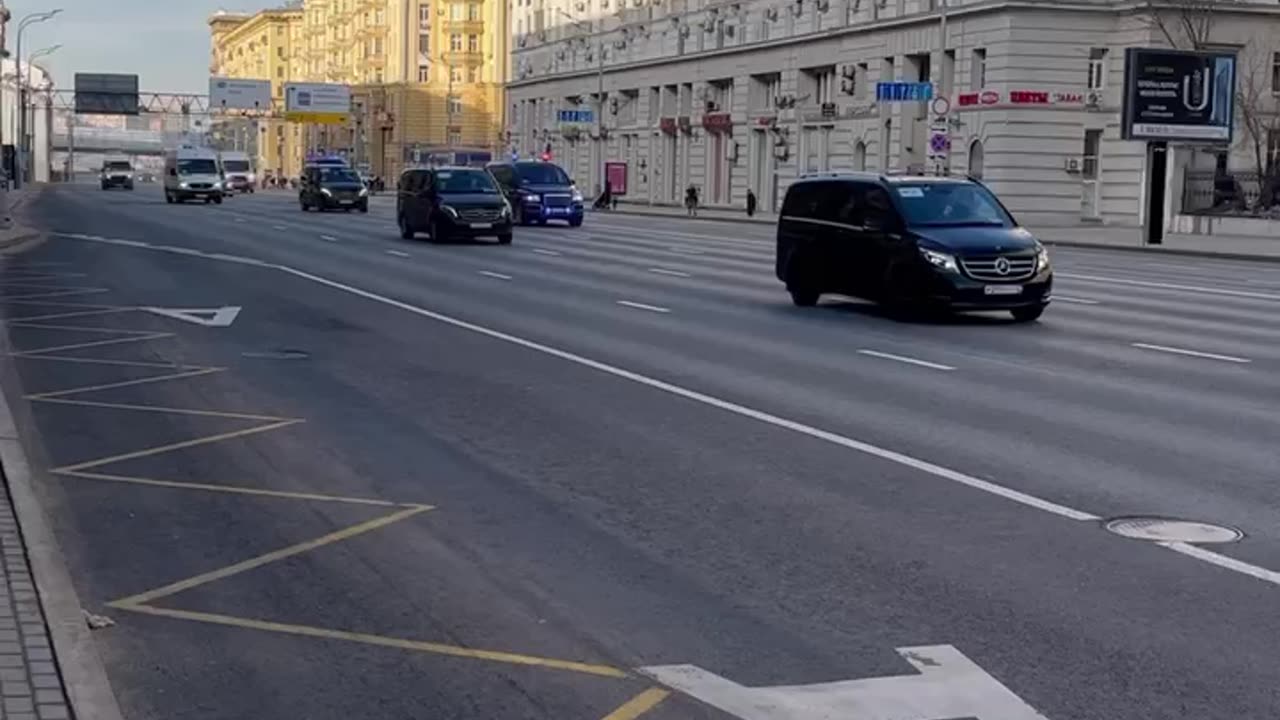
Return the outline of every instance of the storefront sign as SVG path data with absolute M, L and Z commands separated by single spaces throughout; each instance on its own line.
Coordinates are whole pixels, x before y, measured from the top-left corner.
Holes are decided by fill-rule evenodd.
M 876 98 L 878 102 L 925 102 L 931 100 L 933 96 L 933 84 L 926 82 L 877 82 L 876 87 Z
M 623 162 L 605 162 L 605 176 L 613 195 L 625 195 L 627 192 L 627 163 Z
M 732 117 L 730 113 L 724 112 L 719 113 L 708 113 L 703 115 L 702 120 L 702 125 L 708 132 L 717 133 L 727 133 L 732 131 Z
M 1065 105 L 1085 105 L 1085 95 L 1080 92 L 1018 89 L 1008 92 L 1007 96 L 996 90 L 987 90 L 957 94 L 955 102 L 956 107 L 970 109 L 1005 105 L 1043 107 Z
M 1199 52 L 1146 48 L 1128 48 L 1126 52 L 1126 66 L 1122 118 L 1122 134 L 1125 139 L 1134 140 L 1231 142 L 1237 61 L 1234 52 Z
M 594 111 L 589 109 L 570 109 L 566 110 L 562 109 L 557 111 L 557 122 L 561 125 L 591 125 L 594 121 Z
M 956 105 L 963 108 L 971 108 L 981 106 L 989 106 L 999 104 L 1001 97 L 999 92 L 992 90 L 986 90 L 977 92 L 962 93 L 957 96 Z

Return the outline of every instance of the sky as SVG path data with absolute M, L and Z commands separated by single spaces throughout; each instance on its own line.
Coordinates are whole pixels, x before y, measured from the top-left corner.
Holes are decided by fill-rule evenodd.
M 36 61 L 52 72 L 57 88 L 71 90 L 75 72 L 139 74 L 139 88 L 145 92 L 207 93 L 210 46 L 207 18 L 217 10 L 253 11 L 282 4 L 271 0 L 0 0 L 12 12 L 5 45 L 11 53 L 16 52 L 16 31 L 18 20 L 29 13 L 61 8 L 63 12 L 48 22 L 30 25 L 23 34 L 23 55 L 56 44 L 63 45 L 56 52 Z

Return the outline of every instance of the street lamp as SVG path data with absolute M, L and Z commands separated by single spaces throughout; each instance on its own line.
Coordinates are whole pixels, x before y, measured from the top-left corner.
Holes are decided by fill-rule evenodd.
M 24 173 L 26 161 L 26 114 L 25 110 L 26 94 L 22 73 L 22 36 L 25 29 L 31 25 L 49 20 L 61 13 L 62 9 L 58 8 L 49 11 L 32 13 L 25 16 L 19 21 L 16 43 L 16 68 L 18 93 L 19 129 L 17 160 L 15 171 L 15 187 L 20 187 L 24 178 Z

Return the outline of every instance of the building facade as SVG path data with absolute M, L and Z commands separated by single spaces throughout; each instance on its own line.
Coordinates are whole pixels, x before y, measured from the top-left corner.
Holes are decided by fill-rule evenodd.
M 587 189 L 602 186 L 606 163 L 617 163 L 609 178 L 625 185 L 625 202 L 679 203 L 688 185 L 696 185 L 706 205 L 742 208 L 749 188 L 765 211 L 777 208 L 789 182 L 803 173 L 829 170 L 948 169 L 983 177 L 1025 224 L 1140 223 L 1148 187 L 1146 145 L 1120 139 L 1125 47 L 1190 42 L 1184 37 L 1167 37 L 1143 5 L 1101 1 L 1078 3 L 992 0 L 824 0 L 514 0 L 512 76 L 508 96 L 510 150 L 527 156 L 549 152 Z M 1280 8 L 1246 2 L 1215 7 L 1209 45 L 1239 50 L 1239 70 L 1280 91 Z M 1237 130 L 1237 143 L 1227 148 L 1175 148 L 1174 170 L 1213 162 L 1219 151 L 1240 165 L 1251 155 Z M 948 102 L 876 100 L 878 82 L 924 82 Z M 563 110 L 593 110 L 592 122 L 564 122 Z M 1270 88 L 1261 102 L 1275 111 Z M 1177 17 L 1163 24 L 1177 33 Z
M 212 74 L 272 80 L 277 99 L 284 97 L 276 85 L 292 81 L 334 83 L 352 86 L 352 117 L 346 125 L 307 125 L 266 120 L 257 137 L 269 139 L 266 147 L 257 146 L 264 168 L 282 167 L 285 176 L 294 177 L 308 151 L 346 151 L 360 167 L 387 178 L 426 155 L 447 151 L 493 152 L 501 146 L 509 35 L 506 5 L 500 0 L 304 0 L 284 9 L 266 10 L 250 16 L 221 13 L 210 18 L 213 52 Z

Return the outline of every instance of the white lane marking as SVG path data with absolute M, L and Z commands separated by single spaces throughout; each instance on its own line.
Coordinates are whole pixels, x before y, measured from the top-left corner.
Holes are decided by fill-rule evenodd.
M 792 686 L 746 687 L 690 664 L 640 667 L 637 672 L 743 720 L 826 720 L 831 718 L 877 720 L 918 720 L 969 717 L 985 720 L 1047 720 L 1042 715 L 951 645 L 896 647 L 896 652 L 917 671 L 910 674 Z
M 1099 516 L 1047 500 L 892 450 L 719 398 L 584 356 L 480 325 L 472 323 L 285 265 L 263 263 L 286 274 L 477 334 L 557 358 L 653 389 L 871 456 L 1055 515 L 1078 521 L 1091 522 L 1101 520 Z M 1172 543 L 1164 546 L 1193 558 L 1280 586 L 1280 573 L 1193 547 Z M 96 236 L 52 233 L 57 236 L 116 245 L 131 243 Z M 158 247 L 145 246 L 149 250 L 162 250 Z
M 411 256 L 407 253 L 396 250 L 386 250 L 385 252 L 386 254 L 398 257 L 407 258 Z
M 325 241 L 332 242 L 336 242 L 339 240 L 335 237 L 330 235 L 320 235 L 320 238 Z
M 1201 351 L 1136 342 L 1131 344 L 1135 348 L 1201 358 L 1243 364 L 1251 363 L 1250 359 L 1205 352 Z
M 238 306 L 224 306 L 219 308 L 190 308 L 182 309 L 176 308 L 146 307 L 142 309 L 151 313 L 178 320 L 207 327 L 228 327 L 234 322 L 242 308 Z
M 1280 300 L 1280 295 L 1276 294 L 1225 289 L 1200 286 L 1137 280 L 1104 276 L 1085 275 L 1069 273 L 1057 273 L 1056 277 L 1151 288 L 1177 290 L 1226 296 L 1268 300 Z
M 246 222 L 245 218 L 237 216 L 233 220 L 237 223 L 242 223 Z
M 288 227 L 283 225 L 275 225 L 274 224 L 273 229 L 280 231 L 288 230 Z
M 491 271 L 478 271 L 478 274 L 488 277 L 508 281 L 513 279 L 512 276 L 499 273 Z
M 673 252 L 684 254 L 700 255 L 705 253 L 703 250 L 695 248 L 683 248 L 676 246 L 671 246 L 669 249 Z
M 641 303 L 623 300 L 620 300 L 615 303 L 622 306 L 659 313 L 668 313 L 671 311 L 667 308 Z
M 957 368 L 951 366 L 930 362 L 909 357 L 865 349 L 859 349 L 856 353 L 868 356 L 890 360 L 943 371 L 952 371 Z
M 556 251 L 540 248 L 532 248 L 532 252 L 543 255 L 550 256 L 560 256 L 563 254 Z
M 1063 302 L 1071 304 L 1093 305 L 1097 305 L 1101 304 L 1100 301 L 1090 299 L 1065 296 L 1055 294 L 1051 297 L 1053 302 Z
M 649 268 L 648 272 L 656 274 L 672 276 L 674 277 L 689 278 L 693 276 L 690 273 L 660 268 Z
M 1253 565 L 1188 543 L 1176 542 L 1162 542 L 1157 544 L 1169 549 L 1208 563 L 1278 585 L 1280 585 L 1280 573 Z

